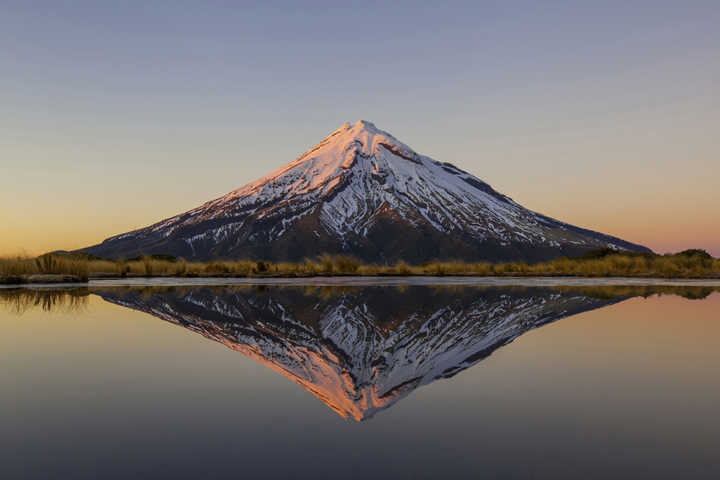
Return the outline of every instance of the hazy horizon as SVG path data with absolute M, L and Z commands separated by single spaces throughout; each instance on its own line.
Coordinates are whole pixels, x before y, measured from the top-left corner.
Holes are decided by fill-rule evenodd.
M 80 248 L 183 212 L 232 191 L 295 159 L 346 121 L 370 120 L 420 153 L 465 169 L 524 206 L 560 220 L 647 246 L 660 253 L 700 247 L 720 257 L 720 164 L 715 131 L 720 123 L 720 9 L 715 2 L 606 2 L 601 5 L 471 2 L 452 2 L 437 8 L 402 2 L 387 5 L 376 2 L 336 5 L 317 2 L 298 11 L 290 5 L 172 2 L 126 4 L 7 2 L 0 7 L 1 68 L 0 83 L 0 167 L 0 255 Z

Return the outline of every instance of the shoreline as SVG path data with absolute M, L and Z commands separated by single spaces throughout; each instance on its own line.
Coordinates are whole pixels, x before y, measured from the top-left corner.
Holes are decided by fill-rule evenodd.
M 143 276 L 131 277 L 101 277 L 91 278 L 87 281 L 48 281 L 47 275 L 42 281 L 26 283 L 0 284 L 0 289 L 29 288 L 114 287 L 130 287 L 237 286 L 251 285 L 266 286 L 412 286 L 416 285 L 461 286 L 555 287 L 570 286 L 683 286 L 720 287 L 720 278 L 671 278 L 649 277 L 592 277 L 570 276 L 492 276 L 463 275 L 441 276 L 413 275 L 381 275 L 377 276 L 336 275 L 330 276 L 284 277 L 245 277 L 231 276 L 185 277 L 162 276 L 147 277 Z
M 456 277 L 469 278 L 628 278 L 677 280 L 681 279 L 720 280 L 720 261 L 704 251 L 695 249 L 672 254 L 660 255 L 621 253 L 612 250 L 592 252 L 586 257 L 573 259 L 563 258 L 532 264 L 520 261 L 500 263 L 451 261 L 436 261 L 412 266 L 401 260 L 387 265 L 364 264 L 355 258 L 343 255 L 324 255 L 314 260 L 307 259 L 300 263 L 239 260 L 231 261 L 192 262 L 160 255 L 146 256 L 128 260 L 108 260 L 85 257 L 78 254 L 48 254 L 35 258 L 0 259 L 0 284 L 82 283 L 104 279 L 123 281 L 140 278 L 153 279 L 173 278 L 196 279 L 242 279 L 254 283 L 268 279 L 291 279 L 306 282 L 313 278 L 348 278 L 359 277 L 373 279 L 376 283 L 387 277 L 432 278 Z

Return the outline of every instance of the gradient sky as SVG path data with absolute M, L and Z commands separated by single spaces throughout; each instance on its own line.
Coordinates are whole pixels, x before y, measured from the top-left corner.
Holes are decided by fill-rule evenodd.
M 368 119 L 422 153 L 468 170 L 527 207 L 568 222 L 618 236 L 664 252 L 698 246 L 720 257 L 720 5 L 717 1 L 555 2 L 304 2 L 302 9 L 288 2 L 199 2 L 173 1 L 111 2 L 24 2 L 2 1 L 0 16 L 0 254 L 31 253 L 88 246 L 117 233 L 144 226 L 216 198 L 288 162 L 348 120 Z

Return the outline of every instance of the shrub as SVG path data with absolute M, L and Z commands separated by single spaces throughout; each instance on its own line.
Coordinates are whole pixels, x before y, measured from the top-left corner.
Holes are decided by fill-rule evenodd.
M 210 262 L 205 266 L 204 271 L 211 274 L 225 274 L 230 273 L 228 266 L 222 262 Z
M 174 272 L 175 275 L 182 276 L 186 274 L 187 270 L 187 264 L 183 259 L 176 264 Z
M 144 256 L 142 259 L 143 266 L 144 268 L 144 272 L 146 276 L 152 276 L 154 271 L 153 266 L 153 262 L 152 258 L 148 256 Z
M 675 255 L 687 257 L 699 257 L 699 258 L 712 260 L 713 258 L 708 252 L 702 249 L 688 249 L 680 252 Z
M 352 274 L 357 272 L 360 265 L 360 261 L 353 257 L 346 255 L 339 255 L 332 258 L 334 267 L 338 272 L 346 274 Z

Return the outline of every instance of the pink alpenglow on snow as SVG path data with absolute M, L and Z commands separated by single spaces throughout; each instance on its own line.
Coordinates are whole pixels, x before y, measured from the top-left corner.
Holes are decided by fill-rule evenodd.
M 354 255 L 365 261 L 392 262 L 402 260 L 416 263 L 435 259 L 490 260 L 544 260 L 606 247 L 622 250 L 648 251 L 643 247 L 616 238 L 573 226 L 526 209 L 473 175 L 447 163 L 442 163 L 420 154 L 368 121 L 359 121 L 354 124 L 346 123 L 318 144 L 284 167 L 202 206 L 145 228 L 113 237 L 85 251 L 104 257 L 129 257 L 141 254 L 164 253 L 191 259 L 240 258 L 295 261 L 325 253 Z

